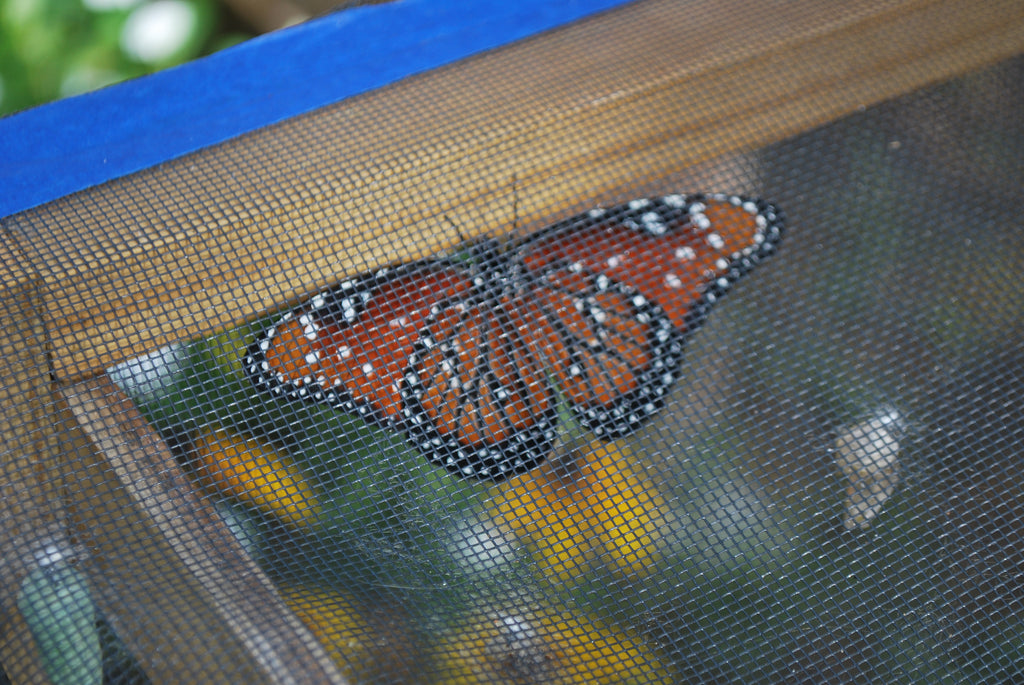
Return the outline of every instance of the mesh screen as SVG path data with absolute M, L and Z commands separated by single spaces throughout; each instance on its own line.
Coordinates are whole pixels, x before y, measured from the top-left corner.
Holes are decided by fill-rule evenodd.
M 58 682 L 285 682 L 289 677 L 374 683 L 1016 682 L 1024 676 L 1024 463 L 1024 285 L 1020 284 L 1024 61 L 1017 58 L 894 98 L 784 140 L 741 125 L 726 157 L 714 143 L 696 165 L 673 161 L 697 142 L 685 131 L 606 161 L 616 130 L 583 126 L 557 143 L 584 152 L 567 168 L 531 134 L 546 125 L 545 105 L 572 94 L 578 57 L 556 90 L 530 90 L 533 118 L 504 122 L 492 141 L 472 139 L 449 123 L 456 108 L 485 122 L 519 97 L 478 83 L 469 102 L 462 75 L 392 93 L 389 108 L 367 102 L 360 119 L 341 105 L 6 220 L 12 285 L 4 301 L 7 434 L 4 479 L 9 539 L 21 541 L 4 562 L 9 623 L 2 654 L 7 672 Z M 573 47 L 592 46 L 616 28 L 603 19 L 576 26 Z M 373 136 L 384 128 L 428 142 L 375 154 Z M 512 75 L 544 69 L 526 49 L 508 58 Z M 665 105 L 667 114 L 711 106 L 698 97 Z M 375 205 L 354 205 L 344 198 L 381 186 Z M 82 295 L 55 296 L 66 281 L 88 283 Z

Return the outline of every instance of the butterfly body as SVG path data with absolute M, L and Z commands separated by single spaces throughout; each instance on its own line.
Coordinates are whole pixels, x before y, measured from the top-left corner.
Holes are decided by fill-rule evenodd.
M 322 292 L 278 321 L 250 346 L 242 365 L 257 387 L 283 398 L 318 401 L 406 431 L 412 441 L 430 460 L 463 477 L 497 480 L 528 470 L 545 459 L 555 442 L 559 402 L 567 402 L 581 424 L 605 438 L 629 434 L 657 411 L 678 375 L 685 336 L 698 326 L 729 285 L 773 251 L 781 235 L 781 215 L 768 203 L 737 198 L 674 195 L 593 211 L 553 225 L 505 249 L 494 239 L 477 243 L 465 258 L 429 259 L 386 268 L 351 279 Z

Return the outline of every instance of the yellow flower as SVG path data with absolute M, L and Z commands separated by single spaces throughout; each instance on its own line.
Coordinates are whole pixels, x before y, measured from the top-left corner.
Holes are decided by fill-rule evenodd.
M 643 575 L 657 556 L 658 543 L 669 518 L 665 501 L 653 484 L 634 473 L 629 466 L 632 453 L 624 443 L 595 441 L 588 448 L 564 459 L 560 459 L 512 479 L 500 489 L 492 499 L 492 517 L 519 536 L 529 539 L 536 550 L 541 568 L 565 581 L 576 577 L 599 556 L 613 563 L 620 571 Z
M 435 658 L 437 682 L 465 685 L 484 683 L 548 684 L 567 685 L 576 683 L 611 684 L 664 682 L 670 680 L 670 669 L 656 650 L 628 632 L 595 620 L 542 608 L 534 610 L 496 610 L 474 615 L 457 631 L 440 644 Z
M 407 617 L 399 617 L 382 625 L 375 625 L 367 621 L 350 598 L 334 590 L 291 585 L 278 588 L 285 602 L 320 642 L 349 682 L 387 681 L 396 682 L 407 680 L 414 667 L 415 653 L 402 629 L 409 623 Z
M 262 442 L 219 427 L 209 427 L 193 436 L 192 466 L 197 480 L 210 493 L 230 497 L 272 515 L 289 524 L 300 527 L 314 524 L 321 509 L 318 491 L 292 459 L 282 454 L 273 447 Z

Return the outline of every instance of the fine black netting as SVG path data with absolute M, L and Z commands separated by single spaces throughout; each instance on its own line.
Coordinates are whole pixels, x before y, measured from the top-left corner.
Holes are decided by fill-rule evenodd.
M 732 43 L 722 21 L 747 21 L 722 8 L 698 35 L 671 41 L 688 19 L 672 6 L 643 3 L 292 120 L 3 220 L 6 241 L 4 383 L 5 670 L 17 681 L 94 682 L 641 683 L 1019 682 L 1024 676 L 1024 307 L 1022 219 L 1024 64 L 1020 57 L 931 70 L 907 56 L 873 87 L 849 65 L 892 35 L 838 31 L 834 69 L 851 91 L 822 76 L 826 99 L 786 89 L 799 70 L 780 53 Z M 699 39 L 735 46 L 693 56 Z M 809 18 L 776 15 L 779 31 Z

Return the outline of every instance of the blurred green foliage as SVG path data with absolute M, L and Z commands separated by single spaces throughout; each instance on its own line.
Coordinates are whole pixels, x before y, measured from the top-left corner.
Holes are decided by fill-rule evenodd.
M 194 59 L 245 39 L 245 34 L 225 28 L 226 21 L 221 7 L 212 0 L 0 0 L 0 116 L 36 105 L 85 92 Z

